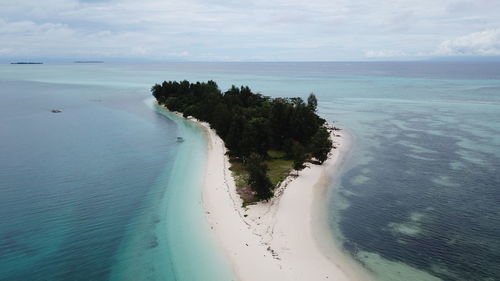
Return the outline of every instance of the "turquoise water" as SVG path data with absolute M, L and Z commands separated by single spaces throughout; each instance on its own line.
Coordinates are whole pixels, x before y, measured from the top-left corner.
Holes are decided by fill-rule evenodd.
M 0 131 L 1 136 L 0 156 L 0 280 L 232 280 L 232 273 L 214 245 L 200 202 L 200 183 L 205 161 L 204 138 L 200 130 L 185 122 L 172 117 L 167 117 L 153 106 L 147 87 L 138 84 L 121 87 L 99 82 L 99 72 L 87 74 L 98 78 L 90 84 L 83 80 L 92 78 L 82 76 L 82 84 L 77 84 L 79 69 L 62 65 L 43 68 L 16 69 L 16 74 L 7 66 L 1 66 L 0 83 Z M 177 143 L 175 138 L 181 134 L 187 140 L 183 143 Z M 63 111 L 56 114 L 50 112 L 54 107 Z M 38 79 L 37 75 L 48 75 L 48 79 Z M 107 73 L 110 82 L 114 74 Z
M 167 118 L 146 102 L 152 84 L 165 80 L 216 80 L 222 89 L 243 84 L 270 96 L 306 96 L 313 91 L 318 98 L 320 115 L 349 131 L 354 137 L 353 148 L 341 176 L 332 181 L 329 198 L 331 230 L 342 248 L 372 272 L 378 280 L 500 280 L 500 177 L 500 63 L 187 63 L 109 64 L 95 65 L 56 64 L 34 65 L 0 65 L 1 132 L 2 136 L 0 182 L 0 280 L 229 280 L 231 276 L 228 266 L 215 250 L 200 207 L 199 181 L 204 161 L 203 138 L 199 130 L 180 120 Z M 186 136 L 187 142 L 180 144 L 174 141 L 177 135 Z M 63 109 L 61 114 L 49 113 L 52 108 Z
M 168 113 L 164 113 L 153 105 L 153 100 L 149 99 L 147 103 L 154 109 L 173 120 L 178 127 L 177 135 L 186 138 L 182 144 L 176 143 L 180 157 L 176 158 L 170 171 L 162 175 L 158 182 L 158 193 L 148 203 L 156 212 L 143 212 L 136 218 L 140 227 L 133 227 L 127 234 L 127 240 L 118 251 L 117 256 L 126 258 L 114 263 L 110 280 L 232 280 L 231 274 L 221 255 L 211 243 L 207 238 L 209 230 L 205 221 L 201 201 L 201 189 L 202 179 L 205 162 L 205 137 L 200 129 L 196 128 L 193 124 Z M 151 248 L 146 255 L 138 255 L 145 248 Z M 144 229 L 152 229 L 146 233 Z

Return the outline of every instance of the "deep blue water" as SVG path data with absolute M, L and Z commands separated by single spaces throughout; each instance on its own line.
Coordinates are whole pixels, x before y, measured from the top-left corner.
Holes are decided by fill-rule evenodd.
M 329 198 L 330 222 L 333 234 L 344 249 L 382 281 L 473 280 L 500 280 L 500 112 L 500 63 L 405 62 L 401 63 L 375 63 L 126 63 L 90 65 L 60 64 L 0 66 L 0 280 L 225 280 L 230 278 L 227 267 L 209 244 L 199 200 L 199 179 L 203 164 L 203 137 L 198 130 L 179 120 L 168 118 L 144 103 L 152 84 L 165 80 L 215 80 L 223 90 L 233 85 L 247 85 L 265 95 L 306 97 L 312 91 L 318 96 L 320 115 L 346 129 L 354 137 L 353 148 L 340 176 L 332 181 Z M 177 135 L 187 136 L 187 142 L 180 145 L 174 141 Z M 56 115 L 49 111 L 58 107 L 64 111 Z

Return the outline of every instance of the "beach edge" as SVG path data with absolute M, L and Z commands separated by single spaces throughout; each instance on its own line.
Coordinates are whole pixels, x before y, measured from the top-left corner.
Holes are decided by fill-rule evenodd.
M 238 280 L 243 281 L 266 280 L 318 280 L 361 281 L 373 280 L 360 266 L 337 247 L 327 224 L 327 202 L 325 197 L 330 177 L 336 174 L 350 148 L 349 136 L 342 131 L 332 131 L 332 140 L 335 147 L 322 165 L 307 164 L 307 168 L 299 172 L 299 176 L 288 176 L 275 191 L 275 196 L 268 201 L 242 207 L 242 201 L 237 192 L 229 161 L 224 143 L 208 123 L 199 121 L 191 117 L 187 117 L 206 135 L 206 161 L 201 198 L 206 218 L 217 246 L 222 250 Z M 168 111 L 181 117 L 180 113 Z M 164 110 L 169 110 L 162 106 L 158 106 Z

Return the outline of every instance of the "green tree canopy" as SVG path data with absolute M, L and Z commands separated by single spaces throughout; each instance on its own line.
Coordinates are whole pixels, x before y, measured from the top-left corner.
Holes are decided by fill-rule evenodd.
M 313 92 L 311 93 L 308 98 L 307 101 L 307 105 L 310 110 L 314 112 L 316 112 L 317 108 L 317 99 Z
M 268 199 L 274 195 L 272 191 L 273 187 L 267 175 L 267 167 L 263 161 L 262 157 L 256 153 L 252 153 L 248 158 L 245 167 L 249 174 L 249 183 L 251 187 L 256 193 L 257 197 L 261 199 Z
M 332 147 L 332 142 L 330 138 L 330 135 L 328 131 L 325 127 L 321 127 L 313 137 L 311 142 L 310 149 L 312 153 L 312 156 L 316 158 L 320 163 L 322 163 L 327 160 L 328 156 L 328 154 L 330 151 Z
M 166 106 L 169 110 L 180 112 L 186 117 L 191 116 L 208 123 L 224 141 L 230 155 L 244 159 L 248 158 L 245 165 L 250 175 L 249 184 L 257 194 L 259 198 L 267 198 L 272 191 L 263 160 L 267 159 L 269 150 L 285 151 L 289 158 L 293 160 L 295 169 L 300 170 L 307 156 L 311 155 L 321 162 L 326 160 L 332 144 L 327 131 L 322 125 L 326 122 L 316 114 L 317 102 L 316 96 L 311 93 L 307 99 L 307 105 L 301 97 L 287 98 L 270 98 L 254 92 L 247 86 L 238 87 L 234 86 L 223 93 L 214 81 L 191 83 L 185 80 L 180 82 L 174 81 L 165 82 L 152 86 L 151 91 L 159 104 Z

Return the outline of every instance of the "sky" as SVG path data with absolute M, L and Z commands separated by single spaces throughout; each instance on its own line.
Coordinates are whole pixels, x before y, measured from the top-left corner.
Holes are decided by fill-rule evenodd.
M 500 56 L 500 0 L 285 0 L 45 0 L 0 0 L 0 59 L 19 58 L 88 59 L 106 59 L 117 58 L 159 60 L 220 61 L 335 61 L 358 60 L 416 60 L 437 57 L 468 56 Z

